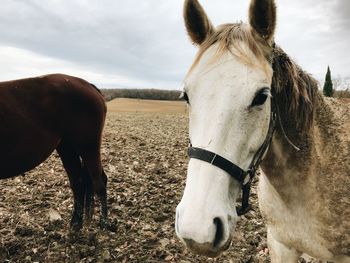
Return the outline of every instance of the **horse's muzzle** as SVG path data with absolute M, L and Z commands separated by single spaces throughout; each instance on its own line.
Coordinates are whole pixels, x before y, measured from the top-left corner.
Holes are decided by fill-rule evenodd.
M 187 248 L 191 250 L 194 253 L 198 255 L 205 256 L 210 258 L 214 258 L 219 256 L 222 252 L 226 251 L 230 246 L 232 241 L 231 236 L 222 246 L 218 247 L 213 247 L 213 243 L 209 243 L 199 244 L 189 239 L 185 239 L 183 240 Z

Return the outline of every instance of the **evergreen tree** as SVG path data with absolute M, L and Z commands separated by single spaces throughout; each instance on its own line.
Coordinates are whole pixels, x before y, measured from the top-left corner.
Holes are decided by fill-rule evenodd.
M 327 97 L 332 97 L 333 95 L 333 85 L 331 77 L 331 72 L 329 66 L 328 66 L 323 89 L 323 94 Z

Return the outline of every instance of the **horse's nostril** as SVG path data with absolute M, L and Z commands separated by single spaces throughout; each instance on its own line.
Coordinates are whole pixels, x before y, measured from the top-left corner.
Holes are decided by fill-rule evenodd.
M 216 228 L 216 232 L 213 244 L 214 247 L 217 247 L 223 239 L 224 235 L 224 227 L 222 222 L 220 218 L 216 217 L 215 219 L 214 217 L 213 223 L 215 224 Z

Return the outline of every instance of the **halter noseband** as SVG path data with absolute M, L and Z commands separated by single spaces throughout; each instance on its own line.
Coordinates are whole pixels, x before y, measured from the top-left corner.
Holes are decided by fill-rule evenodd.
M 271 108 L 271 114 L 268 132 L 266 137 L 263 143 L 254 156 L 250 165 L 246 171 L 241 168 L 225 158 L 217 154 L 207 150 L 200 148 L 194 147 L 193 148 L 191 142 L 188 151 L 189 157 L 203 161 L 215 166 L 221 169 L 226 172 L 241 184 L 242 188 L 242 205 L 236 209 L 239 216 L 246 214 L 250 209 L 249 200 L 250 192 L 252 181 L 261 162 L 264 155 L 270 144 L 272 140 L 273 135 L 276 128 L 278 111 L 277 113 L 275 102 L 273 97 L 272 99 Z

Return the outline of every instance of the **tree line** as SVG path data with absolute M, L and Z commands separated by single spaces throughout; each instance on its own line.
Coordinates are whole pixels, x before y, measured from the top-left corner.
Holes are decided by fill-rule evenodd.
M 116 98 L 132 98 L 137 99 L 160 100 L 166 100 L 173 101 L 180 100 L 181 91 L 175 90 L 146 89 L 100 89 L 107 102 Z M 328 66 L 324 84 L 323 89 L 323 94 L 328 97 L 345 98 L 350 98 L 350 79 L 342 80 L 339 78 L 332 79 L 330 67 Z
M 182 91 L 173 90 L 169 90 L 149 89 L 101 89 L 101 91 L 107 102 L 116 98 L 133 98 L 138 99 L 159 100 L 169 100 L 174 101 L 179 99 L 181 92 Z

